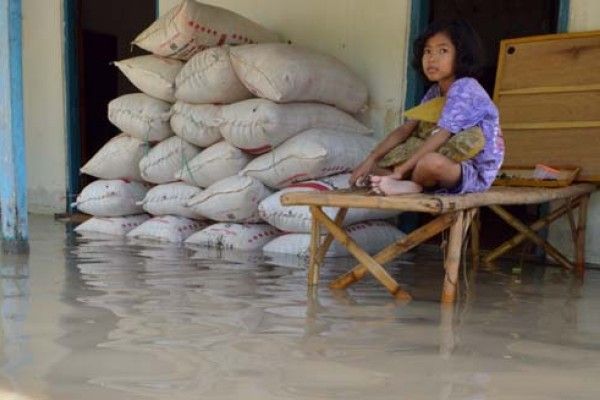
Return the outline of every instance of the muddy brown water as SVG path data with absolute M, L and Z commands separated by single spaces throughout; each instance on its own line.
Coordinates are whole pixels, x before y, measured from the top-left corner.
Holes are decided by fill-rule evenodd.
M 420 254 L 413 260 L 396 263 L 389 270 L 417 299 L 408 304 L 397 303 L 371 278 L 345 292 L 332 292 L 323 284 L 314 294 L 306 291 L 304 261 L 293 258 L 266 259 L 260 255 L 190 249 L 160 244 L 127 243 L 121 239 L 76 237 L 66 226 L 47 217 L 31 217 L 30 257 L 2 256 L 0 260 L 0 399 L 176 399 L 546 399 L 600 399 L 600 271 L 590 269 L 583 285 L 557 267 L 527 266 L 518 274 L 509 267 L 497 273 L 480 273 L 472 280 L 461 273 L 463 291 L 459 305 L 442 307 L 438 301 L 443 277 L 438 259 Z M 322 269 L 325 282 L 348 269 L 353 260 L 332 261 Z

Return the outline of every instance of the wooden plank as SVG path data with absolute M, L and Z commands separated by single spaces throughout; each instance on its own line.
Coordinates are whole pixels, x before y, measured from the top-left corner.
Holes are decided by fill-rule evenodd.
M 508 123 L 502 124 L 502 128 L 509 130 L 532 130 L 555 129 L 562 129 L 560 130 L 583 128 L 600 128 L 600 120 L 594 120 L 592 121 L 567 121 L 545 122 L 532 122 L 512 123 Z
M 494 187 L 485 192 L 462 195 L 438 195 L 422 194 L 395 196 L 374 196 L 362 194 L 354 194 L 346 192 L 291 192 L 283 195 L 281 201 L 283 205 L 318 205 L 322 206 L 391 209 L 407 211 L 417 211 L 433 213 L 443 213 L 495 204 L 505 205 L 524 204 L 535 204 L 578 196 L 595 191 L 596 185 L 583 183 L 561 188 L 532 188 Z
M 575 129 L 517 130 L 503 129 L 506 146 L 505 164 L 522 164 L 526 161 L 530 166 L 539 163 L 560 167 L 565 166 L 578 166 L 582 169 L 576 181 L 596 181 L 600 174 L 600 158 L 597 151 L 600 147 L 600 128 L 577 128 Z
M 379 264 L 367 253 L 361 248 L 356 243 L 344 230 L 337 225 L 319 208 L 313 208 L 313 217 L 317 218 L 329 231 L 356 259 L 363 264 L 376 279 L 383 284 L 386 288 L 395 298 L 403 300 L 410 300 L 411 296 L 406 292 L 402 290 L 398 284 L 387 272 L 383 267 Z
M 500 52 L 504 54 L 502 75 L 495 81 L 499 91 L 529 87 L 554 86 L 579 86 L 596 84 L 600 83 L 600 77 L 597 73 L 600 68 L 600 32 L 591 32 L 584 36 L 564 36 L 560 38 L 542 40 L 516 41 L 506 40 L 501 43 Z
M 25 144 L 23 118 L 23 104 L 22 81 L 21 0 L 0 0 L 0 168 L 2 176 L 0 182 L 0 216 L 2 228 L 2 245 L 4 252 L 13 253 L 28 253 L 28 230 Z
M 537 233 L 514 217 L 504 209 L 502 207 L 495 205 L 490 205 L 489 208 L 507 223 L 525 236 L 539 246 L 543 247 L 546 252 L 560 264 L 568 270 L 573 270 L 573 264 L 555 248 L 547 242 L 537 235 Z
M 450 228 L 448 247 L 444 266 L 445 270 L 445 276 L 441 300 L 442 303 L 454 303 L 456 296 L 458 281 L 458 273 L 460 265 L 462 245 L 463 241 L 463 224 L 465 211 L 457 211 L 457 217 Z
M 506 124 L 523 123 L 573 122 L 577 123 L 584 122 L 589 123 L 593 121 L 600 121 L 600 88 L 598 91 L 582 93 L 566 93 L 534 94 L 511 96 L 500 96 L 497 105 L 500 111 L 500 118 L 502 129 L 510 129 Z
M 530 87 L 521 88 L 517 89 L 505 90 L 498 90 L 498 96 L 511 95 L 543 94 L 556 93 L 576 93 L 579 95 L 586 92 L 593 92 L 600 91 L 600 84 L 588 84 L 586 85 L 562 86 L 552 86 Z
M 373 257 L 376 262 L 382 265 L 392 260 L 401 254 L 406 252 L 421 244 L 425 241 L 448 228 L 453 222 L 455 218 L 455 214 L 449 213 L 440 216 L 419 228 L 418 228 L 402 239 L 390 245 Z M 344 289 L 363 278 L 368 271 L 365 265 L 359 264 L 350 271 L 334 280 L 329 286 L 333 289 Z

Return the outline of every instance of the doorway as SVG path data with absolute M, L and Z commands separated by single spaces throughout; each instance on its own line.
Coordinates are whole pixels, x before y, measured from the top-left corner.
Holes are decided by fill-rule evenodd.
M 107 116 L 107 106 L 111 100 L 121 95 L 139 91 L 110 63 L 114 61 L 146 54 L 141 50 L 130 45 L 131 41 L 157 18 L 157 0 L 64 0 L 65 30 L 65 63 L 67 95 L 66 117 L 68 137 L 67 142 L 67 211 L 71 211 L 70 204 L 83 187 L 90 183 L 94 178 L 79 174 L 79 169 L 111 138 L 120 132 L 109 122 Z
M 517 0 L 412 0 L 411 19 L 411 26 L 409 38 L 410 55 L 412 59 L 412 45 L 414 41 L 426 28 L 428 24 L 434 21 L 446 18 L 462 18 L 468 21 L 480 35 L 485 55 L 485 61 L 483 75 L 480 81 L 492 97 L 500 40 L 504 39 L 563 32 L 567 31 L 570 0 L 533 0 L 525 2 Z M 404 105 L 409 108 L 419 103 L 426 89 L 427 85 L 418 72 L 409 65 L 407 72 L 407 91 Z
M 468 21 L 480 35 L 485 56 L 485 61 L 480 82 L 491 97 L 493 94 L 500 41 L 504 39 L 563 32 L 567 30 L 569 6 L 569 0 L 531 0 L 526 2 L 518 0 L 412 0 L 410 40 L 409 46 L 412 58 L 412 44 L 419 34 L 424 31 L 429 23 L 441 19 L 462 18 Z M 482 212 L 482 225 L 486 228 L 482 236 L 482 247 L 490 248 L 512 237 L 512 230 L 485 209 Z M 409 108 L 419 103 L 428 86 L 417 71 L 409 65 L 407 72 L 407 91 L 404 108 Z M 548 211 L 542 206 L 515 206 L 508 209 L 524 221 L 531 221 Z M 402 228 L 412 230 L 417 224 L 414 219 Z

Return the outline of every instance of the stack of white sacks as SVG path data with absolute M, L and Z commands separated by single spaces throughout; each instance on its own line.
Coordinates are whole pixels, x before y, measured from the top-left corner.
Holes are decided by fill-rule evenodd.
M 278 200 L 283 193 L 293 190 L 322 191 L 348 187 L 348 174 L 376 144 L 371 131 L 352 116 L 366 106 L 367 89 L 357 76 L 335 58 L 297 46 L 277 43 L 277 37 L 263 28 L 229 11 L 185 0 L 139 35 L 133 43 L 153 53 L 114 63 L 141 92 L 116 98 L 109 104 L 108 119 L 124 132 L 111 140 L 82 168 L 82 172 L 100 178 L 83 190 L 75 203 L 79 210 L 95 217 L 77 227 L 78 232 L 97 232 L 214 247 L 289 253 L 303 255 L 307 254 L 311 218 L 307 207 L 283 207 Z M 376 251 L 403 235 L 395 226 L 381 220 L 393 216 L 389 211 L 350 210 L 346 219 L 351 236 L 369 251 Z M 328 256 L 347 255 L 342 247 L 332 246 Z M 333 217 L 336 209 L 325 209 Z

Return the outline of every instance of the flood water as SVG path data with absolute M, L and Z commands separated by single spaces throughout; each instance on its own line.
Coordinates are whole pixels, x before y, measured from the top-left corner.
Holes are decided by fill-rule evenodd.
M 461 301 L 455 307 L 439 305 L 443 269 L 436 257 L 419 255 L 412 261 L 399 262 L 389 270 L 416 299 L 408 304 L 396 303 L 377 282 L 369 278 L 346 292 L 333 292 L 323 283 L 315 293 L 306 293 L 306 272 L 301 261 L 293 258 L 266 260 L 259 255 L 198 251 L 166 245 L 129 244 L 119 239 L 84 239 L 70 234 L 67 226 L 48 217 L 31 217 L 30 257 L 1 256 L 0 265 L 1 334 L 0 339 L 0 399 L 112 399 L 452 399 L 600 399 L 600 271 L 590 268 L 583 285 L 557 267 L 527 266 L 520 271 L 508 267 L 497 273 L 479 273 L 473 280 L 461 273 L 462 286 Z M 352 264 L 352 260 L 338 260 L 323 268 L 322 278 L 326 283 Z

